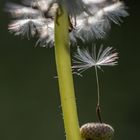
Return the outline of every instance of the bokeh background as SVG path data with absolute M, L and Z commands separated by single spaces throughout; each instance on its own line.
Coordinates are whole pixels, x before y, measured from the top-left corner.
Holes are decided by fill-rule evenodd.
M 7 30 L 7 25 L 9 21 L 9 18 L 7 14 L 2 11 L 7 0 L 0 0 L 0 139 L 5 140 L 65 140 L 60 100 L 59 101 L 58 80 L 53 76 L 56 76 L 56 71 L 54 53 L 54 49 L 37 47 L 35 49 L 35 40 L 33 39 L 28 40 L 13 36 Z M 140 52 L 140 48 L 139 44 L 140 34 L 140 13 L 138 0 L 126 0 L 126 2 L 130 16 L 124 19 L 124 23 L 120 26 L 113 25 L 108 37 L 103 41 L 98 41 L 98 45 L 103 43 L 107 46 L 114 46 L 119 53 L 119 65 L 114 67 L 104 68 L 104 72 L 99 72 L 101 88 L 101 102 L 102 114 L 104 122 L 111 124 L 115 130 L 114 140 L 132 140 L 139 139 L 140 127 Z M 74 75 L 75 88 L 76 94 L 80 125 L 81 125 L 87 122 L 93 122 L 97 121 L 95 110 L 97 98 L 95 75 L 94 69 L 90 69 L 83 74 L 83 78 Z

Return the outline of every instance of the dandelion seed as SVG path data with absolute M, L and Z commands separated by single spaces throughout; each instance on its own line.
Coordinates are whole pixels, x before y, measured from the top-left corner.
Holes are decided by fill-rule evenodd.
M 111 21 L 115 23 L 115 24 L 119 24 L 119 22 L 123 22 L 122 21 L 121 17 L 125 17 L 129 15 L 126 11 L 125 8 L 126 10 L 126 8 L 123 2 L 119 2 L 119 1 L 115 3 L 104 8 L 103 10 L 105 18 L 106 18 Z
M 99 20 L 95 17 L 91 17 L 85 18 L 86 19 L 79 17 L 81 18 L 77 19 L 77 25 L 76 30 L 77 28 L 76 37 L 81 39 L 83 41 L 91 40 L 96 39 L 101 39 L 105 37 L 106 33 L 103 28 L 102 25 L 103 20 Z
M 46 11 L 50 8 L 52 4 L 56 3 L 56 0 L 23 0 L 22 3 L 28 6 L 33 7 L 40 10 L 41 11 Z
M 112 47 L 108 47 L 103 50 L 103 45 L 101 45 L 97 53 L 95 45 L 91 52 L 87 49 L 80 49 L 78 46 L 77 51 L 77 52 L 74 56 L 73 63 L 74 63 L 73 67 L 72 65 L 73 73 L 80 75 L 81 75 L 81 73 L 90 68 L 93 67 L 95 68 L 96 79 L 97 87 L 97 103 L 96 112 L 100 123 L 102 123 L 101 111 L 100 106 L 100 87 L 98 74 L 98 70 L 97 68 L 101 69 L 102 66 L 113 66 L 117 65 L 118 54 Z
M 12 3 L 7 3 L 5 8 L 5 12 L 6 11 L 10 13 L 12 17 L 17 18 L 24 18 L 22 19 L 30 17 L 34 18 L 32 17 L 36 17 L 40 16 L 40 12 L 36 9 L 34 9 L 31 7 L 26 7 L 18 4 Z
M 44 19 L 32 19 L 26 18 L 28 19 L 13 20 L 15 21 L 11 22 L 11 24 L 9 24 L 8 28 L 10 32 L 16 34 L 14 35 L 18 35 L 27 36 L 29 40 L 30 37 L 34 37 L 38 31 L 39 28 L 42 27 L 43 22 L 42 20 Z
M 94 40 L 92 39 L 97 39 L 104 38 L 109 30 L 110 30 L 111 26 L 111 21 L 115 23 L 116 24 L 120 25 L 120 21 L 121 23 L 122 21 L 121 17 L 125 17 L 129 15 L 125 10 L 126 8 L 123 2 L 118 1 L 110 4 L 108 3 L 100 3 L 100 5 L 94 5 L 94 0 L 92 5 L 92 1 L 88 7 L 88 3 L 87 6 L 89 9 L 89 13 L 91 14 L 83 13 L 79 16 L 78 16 L 76 21 L 77 23 L 77 36 L 78 38 L 82 38 L 82 40 L 89 41 Z
M 54 27 L 54 23 L 50 21 L 51 22 L 47 25 L 41 27 L 39 32 L 39 36 L 40 36 L 36 44 L 36 47 L 39 43 L 40 45 L 40 46 L 44 47 L 48 46 L 52 47 L 54 44 L 53 45 L 54 41 L 53 43 L 54 37 L 53 33 L 54 35 L 54 29 L 53 31 Z

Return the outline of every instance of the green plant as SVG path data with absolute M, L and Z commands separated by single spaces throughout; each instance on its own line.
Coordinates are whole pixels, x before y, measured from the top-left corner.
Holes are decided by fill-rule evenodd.
M 67 140 L 80 140 L 81 138 L 78 119 L 76 105 L 74 90 L 73 80 L 71 67 L 71 63 L 70 46 L 77 46 L 78 42 L 77 39 L 84 43 L 101 39 L 105 37 L 107 32 L 111 26 L 111 21 L 116 24 L 118 24 L 122 21 L 120 17 L 125 17 L 129 14 L 125 11 L 125 7 L 124 3 L 117 0 L 108 1 L 104 0 L 35 0 L 31 1 L 25 0 L 22 2 L 27 6 L 22 6 L 17 4 L 7 3 L 6 7 L 6 11 L 10 13 L 14 19 L 9 25 L 8 30 L 16 35 L 28 36 L 28 38 L 33 37 L 39 37 L 36 45 L 55 47 L 55 54 L 59 85 L 61 102 L 62 106 L 66 136 Z M 100 51 L 96 59 L 87 51 L 80 51 L 78 47 L 78 52 L 76 56 L 77 62 L 80 60 L 81 65 L 79 66 L 77 65 L 72 68 L 78 68 L 78 70 L 85 70 L 90 67 L 95 66 L 98 90 L 98 94 L 97 113 L 101 124 L 102 122 L 100 114 L 99 97 L 99 87 L 97 70 L 100 66 L 105 64 L 105 63 L 97 64 L 99 61 L 98 56 L 104 60 L 109 57 L 108 61 L 106 60 L 106 65 L 114 65 L 117 56 L 113 54 L 110 54 L 110 48 L 102 52 Z

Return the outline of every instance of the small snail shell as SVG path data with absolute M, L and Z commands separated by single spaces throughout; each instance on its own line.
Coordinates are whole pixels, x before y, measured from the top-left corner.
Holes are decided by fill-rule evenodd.
M 114 133 L 114 129 L 109 125 L 104 123 L 89 123 L 82 125 L 80 129 L 80 131 L 82 138 L 84 138 L 86 140 L 111 140 L 111 137 L 112 139 Z

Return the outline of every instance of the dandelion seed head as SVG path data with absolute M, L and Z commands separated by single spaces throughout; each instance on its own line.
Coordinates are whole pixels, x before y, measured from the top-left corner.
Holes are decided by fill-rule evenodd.
M 56 13 L 58 7 L 63 5 L 66 8 L 72 27 L 75 27 L 69 33 L 70 40 L 70 44 L 73 45 L 77 44 L 77 40 L 79 39 L 84 43 L 98 39 L 102 39 L 106 37 L 109 30 L 110 30 L 111 26 L 111 22 L 115 23 L 116 24 L 120 24 L 121 21 L 122 23 L 122 17 L 124 17 L 128 16 L 124 3 L 117 0 L 70 0 L 72 1 L 66 0 L 24 0 L 22 1 L 23 5 L 21 5 L 13 3 L 7 3 L 6 6 L 5 10 L 9 13 L 10 13 L 13 19 L 8 28 L 10 32 L 16 34 L 14 35 L 18 35 L 27 36 L 27 38 L 36 36 L 40 39 L 38 39 L 37 44 L 44 45 L 48 46 L 47 43 L 52 45 L 53 43 L 54 45 L 54 21 Z

